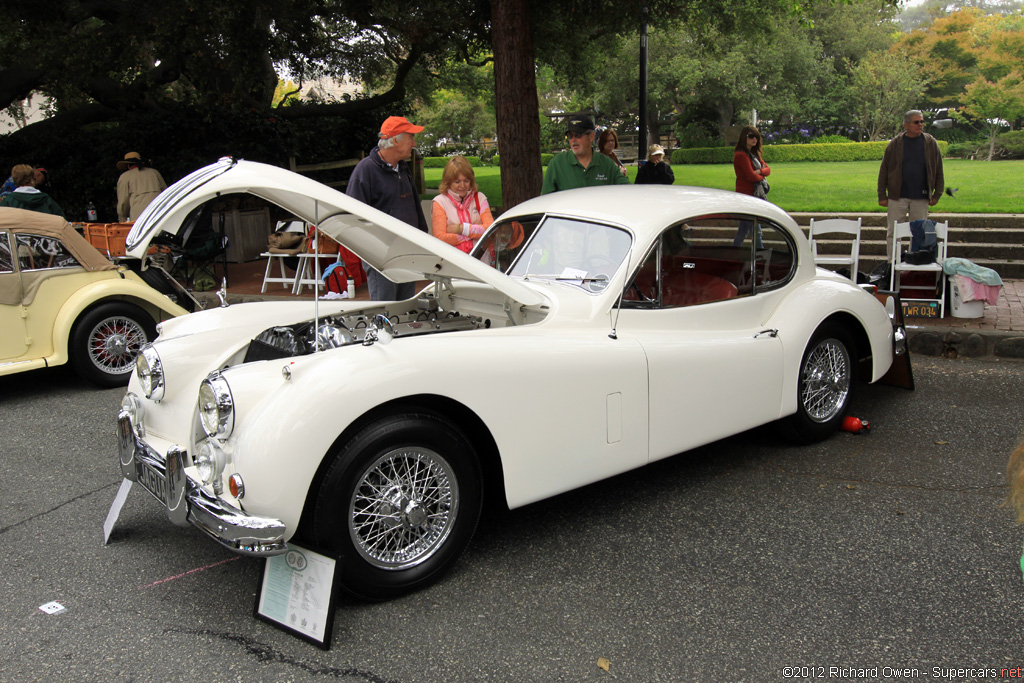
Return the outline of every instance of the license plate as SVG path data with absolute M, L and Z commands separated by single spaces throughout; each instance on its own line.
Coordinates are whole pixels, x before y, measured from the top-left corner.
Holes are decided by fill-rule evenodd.
M 138 479 L 139 483 L 161 502 L 165 504 L 166 500 L 165 478 L 157 470 L 143 461 L 137 462 Z
M 919 301 L 905 301 L 902 302 L 903 313 L 905 317 L 930 318 L 939 318 L 939 301 L 929 301 L 925 302 Z

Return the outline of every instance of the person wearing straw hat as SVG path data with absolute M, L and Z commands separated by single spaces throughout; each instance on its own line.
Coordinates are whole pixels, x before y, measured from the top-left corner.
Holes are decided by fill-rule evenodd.
M 138 152 L 128 152 L 122 160 L 117 162 L 116 167 L 122 171 L 117 184 L 117 211 L 120 222 L 128 222 L 136 220 L 143 211 L 167 185 L 162 176 L 158 171 L 150 167 L 150 162 L 141 158 Z
M 639 169 L 634 184 L 665 184 L 670 185 L 674 183 L 674 173 L 668 163 L 664 161 L 665 157 L 664 148 L 658 144 L 652 144 L 648 150 L 648 157 L 646 161 Z

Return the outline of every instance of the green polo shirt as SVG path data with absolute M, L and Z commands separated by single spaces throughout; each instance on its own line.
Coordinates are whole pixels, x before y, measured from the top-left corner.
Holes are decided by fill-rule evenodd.
M 595 152 L 592 160 L 585 170 L 571 150 L 566 150 L 553 157 L 546 168 L 541 194 L 545 194 L 561 190 L 573 189 L 582 187 L 621 184 L 628 184 L 629 180 L 619 169 L 613 160 L 606 155 Z

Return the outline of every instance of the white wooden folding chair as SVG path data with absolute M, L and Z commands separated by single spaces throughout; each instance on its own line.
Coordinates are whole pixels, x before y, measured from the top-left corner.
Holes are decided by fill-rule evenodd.
M 265 273 L 260 293 L 265 293 L 268 284 L 281 283 L 284 289 L 290 289 L 294 291 L 299 273 L 290 276 L 286 274 L 284 262 L 286 258 L 294 258 L 306 251 L 307 239 L 305 236 L 296 247 L 286 249 L 278 248 L 271 248 L 259 255 L 267 259 Z M 305 223 L 301 221 L 282 221 L 277 224 L 277 229 L 289 232 L 297 232 L 305 235 Z M 272 276 L 272 270 L 275 260 L 279 265 L 280 276 Z
M 907 251 L 909 251 L 912 234 L 910 222 L 898 222 L 894 224 L 892 249 L 890 291 L 900 291 L 900 276 L 904 273 L 922 272 L 935 274 L 938 279 L 935 289 L 939 292 L 938 299 L 940 311 L 940 317 L 944 317 L 945 290 L 946 278 L 943 272 L 943 265 L 947 253 L 948 223 L 935 223 L 934 230 L 937 239 L 936 262 L 924 264 L 915 264 L 907 263 L 903 260 L 905 255 L 901 249 L 902 241 L 907 240 Z M 901 295 L 901 301 L 912 301 L 931 302 L 937 300 L 933 297 L 906 297 Z
M 850 272 L 850 279 L 856 282 L 858 269 L 861 225 L 861 218 L 854 219 L 834 219 L 816 220 L 811 218 L 809 235 L 815 264 L 824 267 L 831 269 L 838 267 L 848 267 Z M 852 240 L 844 240 L 840 243 L 848 243 L 850 247 L 849 253 L 835 254 L 825 254 L 819 253 L 818 237 L 831 234 L 843 234 L 852 236 Z

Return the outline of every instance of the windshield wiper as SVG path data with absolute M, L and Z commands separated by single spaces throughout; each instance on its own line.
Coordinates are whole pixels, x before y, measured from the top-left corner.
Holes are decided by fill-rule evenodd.
M 556 276 L 553 278 L 557 281 L 577 281 L 586 283 L 587 282 L 604 282 L 609 280 L 606 276 L 601 275 L 601 276 L 592 277 L 586 276 Z

